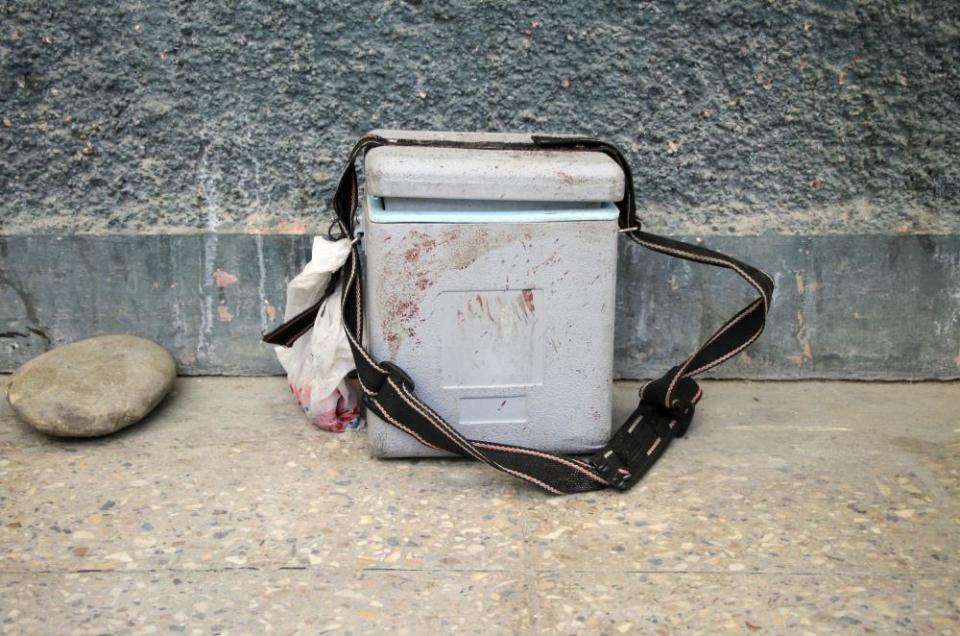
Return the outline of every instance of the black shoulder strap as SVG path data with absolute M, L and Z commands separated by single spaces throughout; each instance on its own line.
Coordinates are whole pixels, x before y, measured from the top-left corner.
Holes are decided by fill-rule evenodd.
M 759 296 L 719 328 L 693 355 L 641 389 L 638 406 L 603 449 L 586 458 L 562 456 L 530 448 L 467 439 L 415 395 L 414 381 L 392 362 L 374 360 L 363 345 L 362 269 L 356 244 L 341 271 L 343 320 L 356 365 L 357 375 L 367 408 L 425 445 L 475 459 L 558 495 L 611 487 L 626 490 L 636 483 L 662 454 L 673 439 L 685 435 L 702 392 L 692 377 L 726 361 L 750 345 L 762 333 L 774 286 L 771 278 L 760 270 L 725 255 L 704 248 L 643 232 L 637 219 L 632 174 L 623 155 L 615 146 L 590 138 L 533 136 L 529 143 L 458 142 L 393 139 L 370 135 L 361 138 L 352 150 L 334 198 L 334 207 L 342 235 L 354 239 L 358 194 L 356 160 L 373 147 L 384 145 L 404 145 L 496 149 L 596 151 L 609 155 L 623 170 L 626 180 L 625 197 L 618 203 L 620 231 L 642 246 L 664 254 L 733 270 L 755 289 Z M 325 298 L 263 337 L 265 342 L 289 346 L 309 329 Z

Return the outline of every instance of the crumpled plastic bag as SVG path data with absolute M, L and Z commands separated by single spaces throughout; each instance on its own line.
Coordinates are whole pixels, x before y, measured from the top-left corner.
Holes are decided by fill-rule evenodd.
M 325 302 L 315 320 L 313 327 L 297 340 L 291 348 L 275 347 L 276 354 L 287 375 L 290 389 L 310 421 L 317 426 L 326 430 L 339 432 L 349 428 L 359 428 L 360 422 L 357 400 L 344 378 L 355 366 L 341 319 L 340 301 L 341 293 L 339 285 Z M 333 273 L 339 270 L 349 256 L 351 247 L 349 239 L 330 241 L 320 237 L 314 237 L 311 258 L 302 272 L 288 283 L 284 319 L 288 320 L 316 302 L 326 289 Z

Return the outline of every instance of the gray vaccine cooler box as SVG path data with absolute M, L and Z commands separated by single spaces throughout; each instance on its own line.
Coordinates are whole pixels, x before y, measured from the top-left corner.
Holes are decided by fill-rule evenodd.
M 415 381 L 417 395 L 468 438 L 570 453 L 594 451 L 610 439 L 618 216 L 615 204 L 624 194 L 624 174 L 613 160 L 600 152 L 467 149 L 385 145 L 369 151 L 364 162 L 366 206 L 362 216 L 367 343 L 375 359 L 393 361 Z M 368 411 L 368 438 L 373 456 L 407 457 L 440 455 Z M 525 135 L 374 131 L 383 137 L 486 141 L 530 141 Z

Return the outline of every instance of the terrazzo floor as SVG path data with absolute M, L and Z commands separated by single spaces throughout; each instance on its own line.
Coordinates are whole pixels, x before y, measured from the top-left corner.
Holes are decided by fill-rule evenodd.
M 0 408 L 0 629 L 4 633 L 69 634 L 366 634 L 719 634 L 960 634 L 960 384 L 757 383 L 709 382 L 690 437 L 675 442 L 653 471 L 629 494 L 606 491 L 556 499 L 475 464 L 450 460 L 376 461 L 367 457 L 362 433 L 322 433 L 304 421 L 280 378 L 180 378 L 173 393 L 149 420 L 107 439 L 60 442 L 33 432 L 17 422 L 5 400 Z M 635 386 L 617 386 L 618 420 L 627 414 Z

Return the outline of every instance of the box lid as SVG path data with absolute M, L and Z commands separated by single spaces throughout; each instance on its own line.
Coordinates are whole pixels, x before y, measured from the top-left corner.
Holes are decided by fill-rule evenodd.
M 463 200 L 609 202 L 622 200 L 624 191 L 624 175 L 619 165 L 602 152 L 549 150 L 495 150 L 400 146 L 381 146 L 368 151 L 365 162 L 365 187 L 368 195 L 382 197 Z M 428 131 L 376 130 L 371 132 L 389 139 L 409 139 L 471 141 L 530 142 L 530 135 L 505 133 L 475 133 Z

